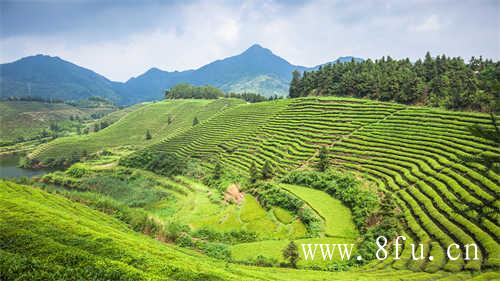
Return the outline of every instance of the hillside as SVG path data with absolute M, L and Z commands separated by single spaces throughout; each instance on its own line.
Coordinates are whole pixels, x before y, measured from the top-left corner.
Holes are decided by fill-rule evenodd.
M 223 99 L 219 100 L 189 100 L 167 101 L 146 104 L 138 107 L 133 107 L 133 110 L 122 117 L 110 126 L 97 132 L 86 135 L 61 138 L 40 146 L 28 156 L 44 161 L 50 158 L 54 159 L 61 158 L 69 159 L 73 155 L 90 154 L 105 149 L 127 145 L 130 146 L 140 147 L 154 143 L 162 139 L 175 135 L 188 129 L 193 126 L 193 120 L 196 116 L 200 122 L 205 121 L 214 115 L 219 113 L 233 106 L 243 102 L 244 101 L 233 99 Z M 147 129 L 150 131 L 152 137 L 149 141 L 145 137 Z M 102 120 L 107 120 L 115 117 L 111 116 Z
M 58 195 L 50 194 L 37 188 L 0 181 L 0 225 L 3 230 L 0 234 L 0 241 L 3 246 L 0 250 L 0 279 L 13 280 L 19 278 L 33 280 L 79 278 L 101 280 L 259 280 L 360 280 L 399 280 L 402 274 L 413 280 L 435 280 L 450 277 L 445 273 L 433 274 L 402 271 L 381 270 L 377 272 L 329 272 L 253 267 L 233 264 L 228 268 L 227 263 L 206 257 L 196 252 L 160 242 L 148 236 L 134 232 L 127 224 L 83 205 L 68 200 Z M 495 278 L 490 273 L 477 278 Z M 458 278 L 467 278 L 467 273 Z
M 16 141 L 21 138 L 27 140 L 39 136 L 42 130 L 49 131 L 49 126 L 55 123 L 64 129 L 65 128 L 75 133 L 78 126 L 82 126 L 78 121 L 72 119 L 77 118 L 81 120 L 90 119 L 92 114 L 105 114 L 113 111 L 117 108 L 110 106 L 104 106 L 88 108 L 77 107 L 63 103 L 49 103 L 33 101 L 0 101 L 0 143 L 7 143 Z
M 66 171 L 49 174 L 34 183 L 71 199 L 108 213 L 125 222 L 137 231 L 152 235 L 163 241 L 161 228 L 144 225 L 133 214 L 144 214 L 160 225 L 179 225 L 184 233 L 175 243 L 223 259 L 230 255 L 233 262 L 277 266 L 284 261 L 280 252 L 291 239 L 299 243 L 355 243 L 358 250 L 363 245 L 358 238 L 365 234 L 360 227 L 360 209 L 347 203 L 342 195 L 320 185 L 329 181 L 314 182 L 299 171 L 314 169 L 318 160 L 318 147 L 327 146 L 332 170 L 342 171 L 336 186 L 358 182 L 360 191 L 369 194 L 391 194 L 397 207 L 397 223 L 403 225 L 403 232 L 408 238 L 399 259 L 375 260 L 360 268 L 353 267 L 343 273 L 314 272 L 246 267 L 232 263 L 228 272 L 216 261 L 187 249 L 171 248 L 170 255 L 176 256 L 178 251 L 196 256 L 199 263 L 213 262 L 213 278 L 232 278 L 232 274 L 241 274 L 240 278 L 271 280 L 301 279 L 380 280 L 404 279 L 425 280 L 474 280 L 495 280 L 500 263 L 498 199 L 500 175 L 494 170 L 490 170 L 469 157 L 481 153 L 500 154 L 497 144 L 470 134 L 468 128 L 474 124 L 491 128 L 488 114 L 457 112 L 360 99 L 331 97 L 288 99 L 249 104 L 236 100 L 177 100 L 147 104 L 128 112 L 108 128 L 81 138 L 61 138 L 35 150 L 31 156 L 43 161 L 55 157 L 68 157 L 82 149 L 93 151 L 121 146 L 141 150 L 131 155 L 177 155 L 183 163 L 193 159 L 201 160 L 201 167 L 189 166 L 188 175 L 169 178 L 143 170 L 151 166 L 125 167 L 116 161 L 130 156 L 110 155 L 74 165 Z M 300 210 L 311 209 L 319 220 L 317 229 L 300 214 L 265 200 L 268 188 L 284 193 Z M 164 247 L 147 237 L 112 226 L 125 244 L 133 234 L 136 247 L 148 247 L 147 253 L 138 254 L 133 246 L 128 246 L 130 256 L 161 253 Z M 254 162 L 259 171 L 266 161 L 272 165 L 275 177 L 253 187 L 246 185 L 249 169 Z M 232 175 L 217 187 L 205 185 L 196 178 L 213 170 L 216 162 L 222 165 L 224 174 Z M 465 259 L 465 248 L 455 249 L 450 252 L 460 256 L 456 261 L 446 258 L 446 247 L 453 243 L 463 245 L 474 243 L 478 245 L 478 260 Z M 306 262 L 301 253 L 300 268 L 332 269 L 347 266 L 339 261 L 312 263 Z M 227 185 L 240 185 L 244 193 L 241 203 L 230 204 L 221 196 L 228 193 Z M 147 276 L 157 274 L 156 264 L 139 267 L 121 259 L 126 264 L 112 265 L 118 271 L 131 265 Z M 409 243 L 423 243 L 423 260 L 411 260 Z M 23 199 L 24 209 L 15 208 L 10 214 L 18 216 L 36 207 L 29 200 L 43 200 L 36 197 Z M 165 123 L 169 115 L 179 122 L 174 129 Z M 94 230 L 103 227 L 115 219 L 102 217 L 101 226 L 93 225 Z M 58 207 L 58 216 L 71 217 L 71 211 Z M 151 127 L 153 140 L 145 141 L 144 130 Z M 64 237 L 66 227 L 52 225 Z M 44 200 L 64 200 L 51 195 L 43 195 Z M 17 233 L 22 226 L 13 225 L 10 233 Z M 194 115 L 201 119 L 199 124 L 192 126 Z M 179 266 L 182 273 L 186 268 L 169 261 L 169 266 Z M 96 253 L 93 247 L 81 246 L 91 253 Z M 37 218 L 51 213 L 44 209 Z M 40 237 L 53 237 L 44 231 Z M 18 188 L 8 184 L 10 192 Z M 26 250 L 32 257 L 38 254 Z M 82 239 L 83 246 L 90 240 Z
M 47 100 L 51 99 L 70 100 L 84 99 L 93 96 L 101 96 L 114 101 L 120 100 L 120 96 L 113 89 L 113 83 L 106 78 L 90 70 L 71 63 L 60 58 L 43 55 L 26 57 L 11 63 L 0 64 L 0 98 L 4 99 L 11 96 L 22 97 L 30 96 L 43 98 Z
M 208 165 L 217 158 L 227 170 L 245 175 L 253 161 L 260 168 L 266 160 L 272 164 L 277 175 L 282 175 L 294 169 L 313 165 L 316 161 L 318 147 L 328 145 L 332 165 L 338 169 L 352 171 L 377 184 L 379 188 L 396 196 L 408 226 L 407 231 L 415 241 L 425 244 L 425 256 L 433 255 L 434 262 L 418 261 L 402 265 L 397 262 L 391 265 L 397 268 L 408 267 L 417 270 L 435 271 L 441 269 L 452 271 L 467 269 L 497 268 L 500 264 L 498 238 L 500 234 L 498 216 L 493 210 L 499 206 L 498 196 L 500 176 L 492 170 L 487 170 L 481 163 L 464 161 L 460 158 L 484 152 L 499 155 L 500 150 L 494 143 L 469 135 L 467 127 L 474 125 L 490 126 L 487 114 L 453 112 L 357 99 L 327 98 L 303 98 L 237 106 L 223 113 L 203 124 L 148 148 L 153 151 L 173 153 L 183 157 L 193 157 L 205 159 Z M 461 244 L 475 243 L 479 245 L 480 259 L 476 261 L 460 259 L 453 261 L 445 258 L 445 248 L 453 242 Z

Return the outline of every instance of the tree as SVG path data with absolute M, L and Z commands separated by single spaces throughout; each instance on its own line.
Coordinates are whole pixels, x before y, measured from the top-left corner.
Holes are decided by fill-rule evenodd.
M 217 180 L 221 178 L 222 174 L 222 164 L 221 166 L 220 161 L 217 161 L 214 167 L 213 174 L 213 179 Z
M 195 126 L 200 123 L 199 122 L 199 121 L 197 117 L 196 116 L 193 120 L 193 124 L 192 122 L 193 126 Z
M 297 245 L 293 242 L 295 241 L 291 241 L 283 251 L 284 252 L 282 252 L 284 259 L 288 260 L 291 266 L 295 268 L 297 267 L 297 262 L 299 259 L 299 254 Z
M 256 165 L 255 161 L 254 163 L 253 161 L 249 169 L 250 178 L 250 182 L 253 183 L 255 183 L 258 179 L 258 173 Z
M 322 146 L 319 151 L 319 153 L 318 158 L 319 156 L 318 169 L 322 172 L 324 172 L 328 167 L 329 163 L 329 159 L 328 150 L 326 146 Z
M 149 130 L 146 131 L 145 139 L 148 140 L 152 139 L 152 138 L 151 134 Z
M 267 160 L 266 160 L 262 168 L 262 178 L 265 179 L 270 179 L 273 175 L 273 169 L 269 161 Z
M 301 93 L 300 92 L 300 88 L 299 83 L 300 85 L 301 76 L 300 72 L 296 70 L 295 69 L 292 73 L 292 78 L 289 89 L 289 97 L 292 98 L 299 97 Z

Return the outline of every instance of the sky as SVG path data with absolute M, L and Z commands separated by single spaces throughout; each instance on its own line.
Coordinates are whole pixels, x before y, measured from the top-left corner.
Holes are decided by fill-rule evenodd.
M 216 60 L 241 53 L 254 43 L 262 45 L 293 64 L 307 66 L 312 66 L 331 61 L 341 56 L 352 56 L 374 59 L 389 55 L 394 58 L 409 58 L 413 61 L 424 56 L 427 51 L 434 55 L 460 56 L 467 59 L 479 55 L 496 60 L 500 59 L 500 1 L 417 1 L 413 0 L 399 1 L 325 1 L 266 0 L 240 1 L 198 0 L 190 1 L 90 1 L 68 0 L 34 1 L 18 1 L 0 0 L 0 63 L 10 62 L 29 55 L 43 54 L 57 56 L 97 72 L 114 81 L 125 81 L 153 67 L 168 71 L 194 69 Z

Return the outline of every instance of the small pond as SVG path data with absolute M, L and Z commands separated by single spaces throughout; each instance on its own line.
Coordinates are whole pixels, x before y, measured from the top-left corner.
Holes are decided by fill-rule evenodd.
M 11 178 L 30 177 L 45 174 L 54 170 L 51 169 L 30 169 L 22 168 L 18 167 L 19 161 L 22 155 L 20 154 L 9 154 L 7 155 L 0 155 L 0 178 Z

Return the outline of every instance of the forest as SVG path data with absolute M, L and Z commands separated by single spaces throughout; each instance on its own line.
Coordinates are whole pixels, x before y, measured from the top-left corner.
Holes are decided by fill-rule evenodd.
M 329 64 L 321 66 L 318 70 L 301 73 L 294 70 L 288 96 L 292 98 L 308 96 L 343 96 L 365 98 L 382 101 L 391 101 L 411 105 L 423 105 L 435 107 L 442 107 L 453 110 L 490 111 L 498 112 L 500 96 L 500 62 L 487 59 L 472 57 L 467 64 L 461 57 L 448 57 L 444 55 L 433 57 L 427 52 L 424 59 L 419 59 L 413 63 L 408 58 L 399 60 L 394 59 L 388 56 L 374 61 L 370 59 L 360 62 L 353 62 Z
M 180 83 L 169 89 L 165 91 L 165 99 L 216 99 L 224 97 L 227 98 L 232 98 L 241 99 L 246 101 L 250 103 L 260 102 L 270 100 L 278 99 L 279 97 L 275 95 L 268 98 L 264 96 L 254 93 L 246 93 L 248 92 L 240 93 L 225 93 L 218 88 L 209 85 L 203 86 L 196 86 L 186 83 Z

